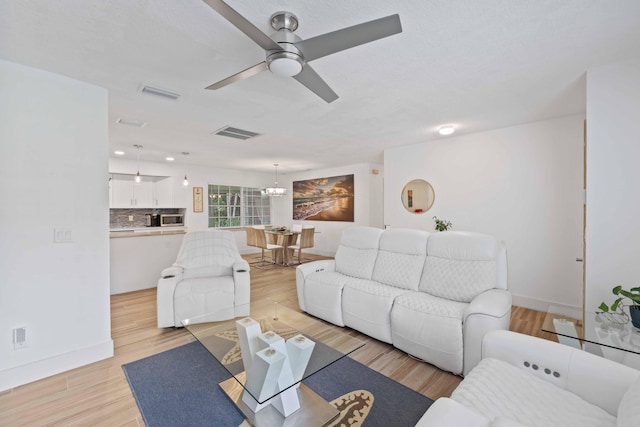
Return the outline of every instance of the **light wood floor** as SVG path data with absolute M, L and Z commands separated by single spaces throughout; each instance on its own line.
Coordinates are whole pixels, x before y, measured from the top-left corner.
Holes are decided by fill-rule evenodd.
M 0 393 L 0 426 L 144 426 L 143 420 L 122 370 L 122 365 L 193 341 L 188 332 L 182 329 L 157 329 L 156 324 L 156 289 L 152 288 L 145 290 L 111 296 L 112 334 L 115 350 L 114 357 Z M 355 331 L 326 324 L 365 341 L 366 345 L 351 356 L 356 360 L 385 375 L 433 399 L 443 396 L 448 396 L 462 379 L 425 363 L 417 361 L 389 345 L 374 340 Z M 295 268 L 276 267 L 262 270 L 255 268 L 251 269 L 251 305 L 273 301 L 299 311 L 295 285 Z M 511 330 L 548 339 L 554 338 L 540 332 L 544 313 L 517 307 L 512 310 Z

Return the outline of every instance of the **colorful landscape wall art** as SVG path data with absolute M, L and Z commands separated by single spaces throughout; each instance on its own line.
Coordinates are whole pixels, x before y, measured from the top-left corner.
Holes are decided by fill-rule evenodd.
M 293 182 L 293 220 L 301 220 L 336 221 L 354 222 L 354 174 L 347 175 L 313 179 Z

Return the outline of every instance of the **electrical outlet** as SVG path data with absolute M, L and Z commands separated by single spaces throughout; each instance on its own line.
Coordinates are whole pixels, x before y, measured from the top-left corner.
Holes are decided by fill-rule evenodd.
M 13 338 L 14 350 L 22 349 L 28 347 L 27 331 L 27 327 L 21 327 L 13 329 Z
M 134 218 L 133 215 L 129 215 L 128 218 L 129 221 L 132 222 L 133 222 Z

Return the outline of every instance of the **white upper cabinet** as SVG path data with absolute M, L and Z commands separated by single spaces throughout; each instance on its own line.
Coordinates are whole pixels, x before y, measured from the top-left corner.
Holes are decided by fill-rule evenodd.
M 170 208 L 177 207 L 174 203 L 174 186 L 172 177 L 156 177 L 154 184 L 154 197 L 153 201 L 154 205 L 153 207 L 162 208 Z
M 111 192 L 110 199 L 110 207 L 115 208 L 153 208 L 153 178 L 146 176 L 141 176 L 141 183 L 134 182 L 134 177 L 130 175 L 113 174 L 110 188 Z
M 174 195 L 174 179 L 171 177 L 161 177 L 141 176 L 141 183 L 135 183 L 133 175 L 119 174 L 112 174 L 110 184 L 110 208 L 169 208 L 184 207 L 177 204 Z

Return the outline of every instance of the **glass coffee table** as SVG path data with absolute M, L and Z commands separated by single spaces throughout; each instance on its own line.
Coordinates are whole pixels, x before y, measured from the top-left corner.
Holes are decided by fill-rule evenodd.
M 301 382 L 363 346 L 364 343 L 318 320 L 277 304 L 251 314 L 251 318 L 238 318 L 230 320 L 211 322 L 212 315 L 183 319 L 183 325 L 209 352 L 215 360 L 232 376 L 219 384 L 252 425 L 260 427 L 267 426 L 325 426 L 339 415 L 338 410 Z M 256 388 L 256 377 L 260 375 L 256 354 L 247 360 L 248 354 L 243 356 L 241 347 L 247 348 L 244 324 L 258 326 L 262 334 L 262 347 L 261 356 L 265 361 L 281 355 L 273 349 L 283 349 L 276 344 L 265 347 L 264 341 L 280 339 L 280 344 L 306 349 L 308 362 L 295 375 L 296 365 L 295 350 L 284 352 L 286 361 L 292 368 L 293 376 L 278 372 L 274 389 L 268 389 L 267 384 L 274 376 L 266 371 Z M 299 401 L 299 408 L 290 413 L 285 410 L 293 394 Z M 250 364 L 248 376 L 245 364 Z
M 635 368 L 640 368 L 640 329 L 634 327 L 631 323 L 619 323 L 594 312 L 586 314 L 584 322 L 576 316 L 565 316 L 557 313 L 561 311 L 551 306 L 543 321 L 542 331 L 554 334 L 560 343 L 590 352 Z

